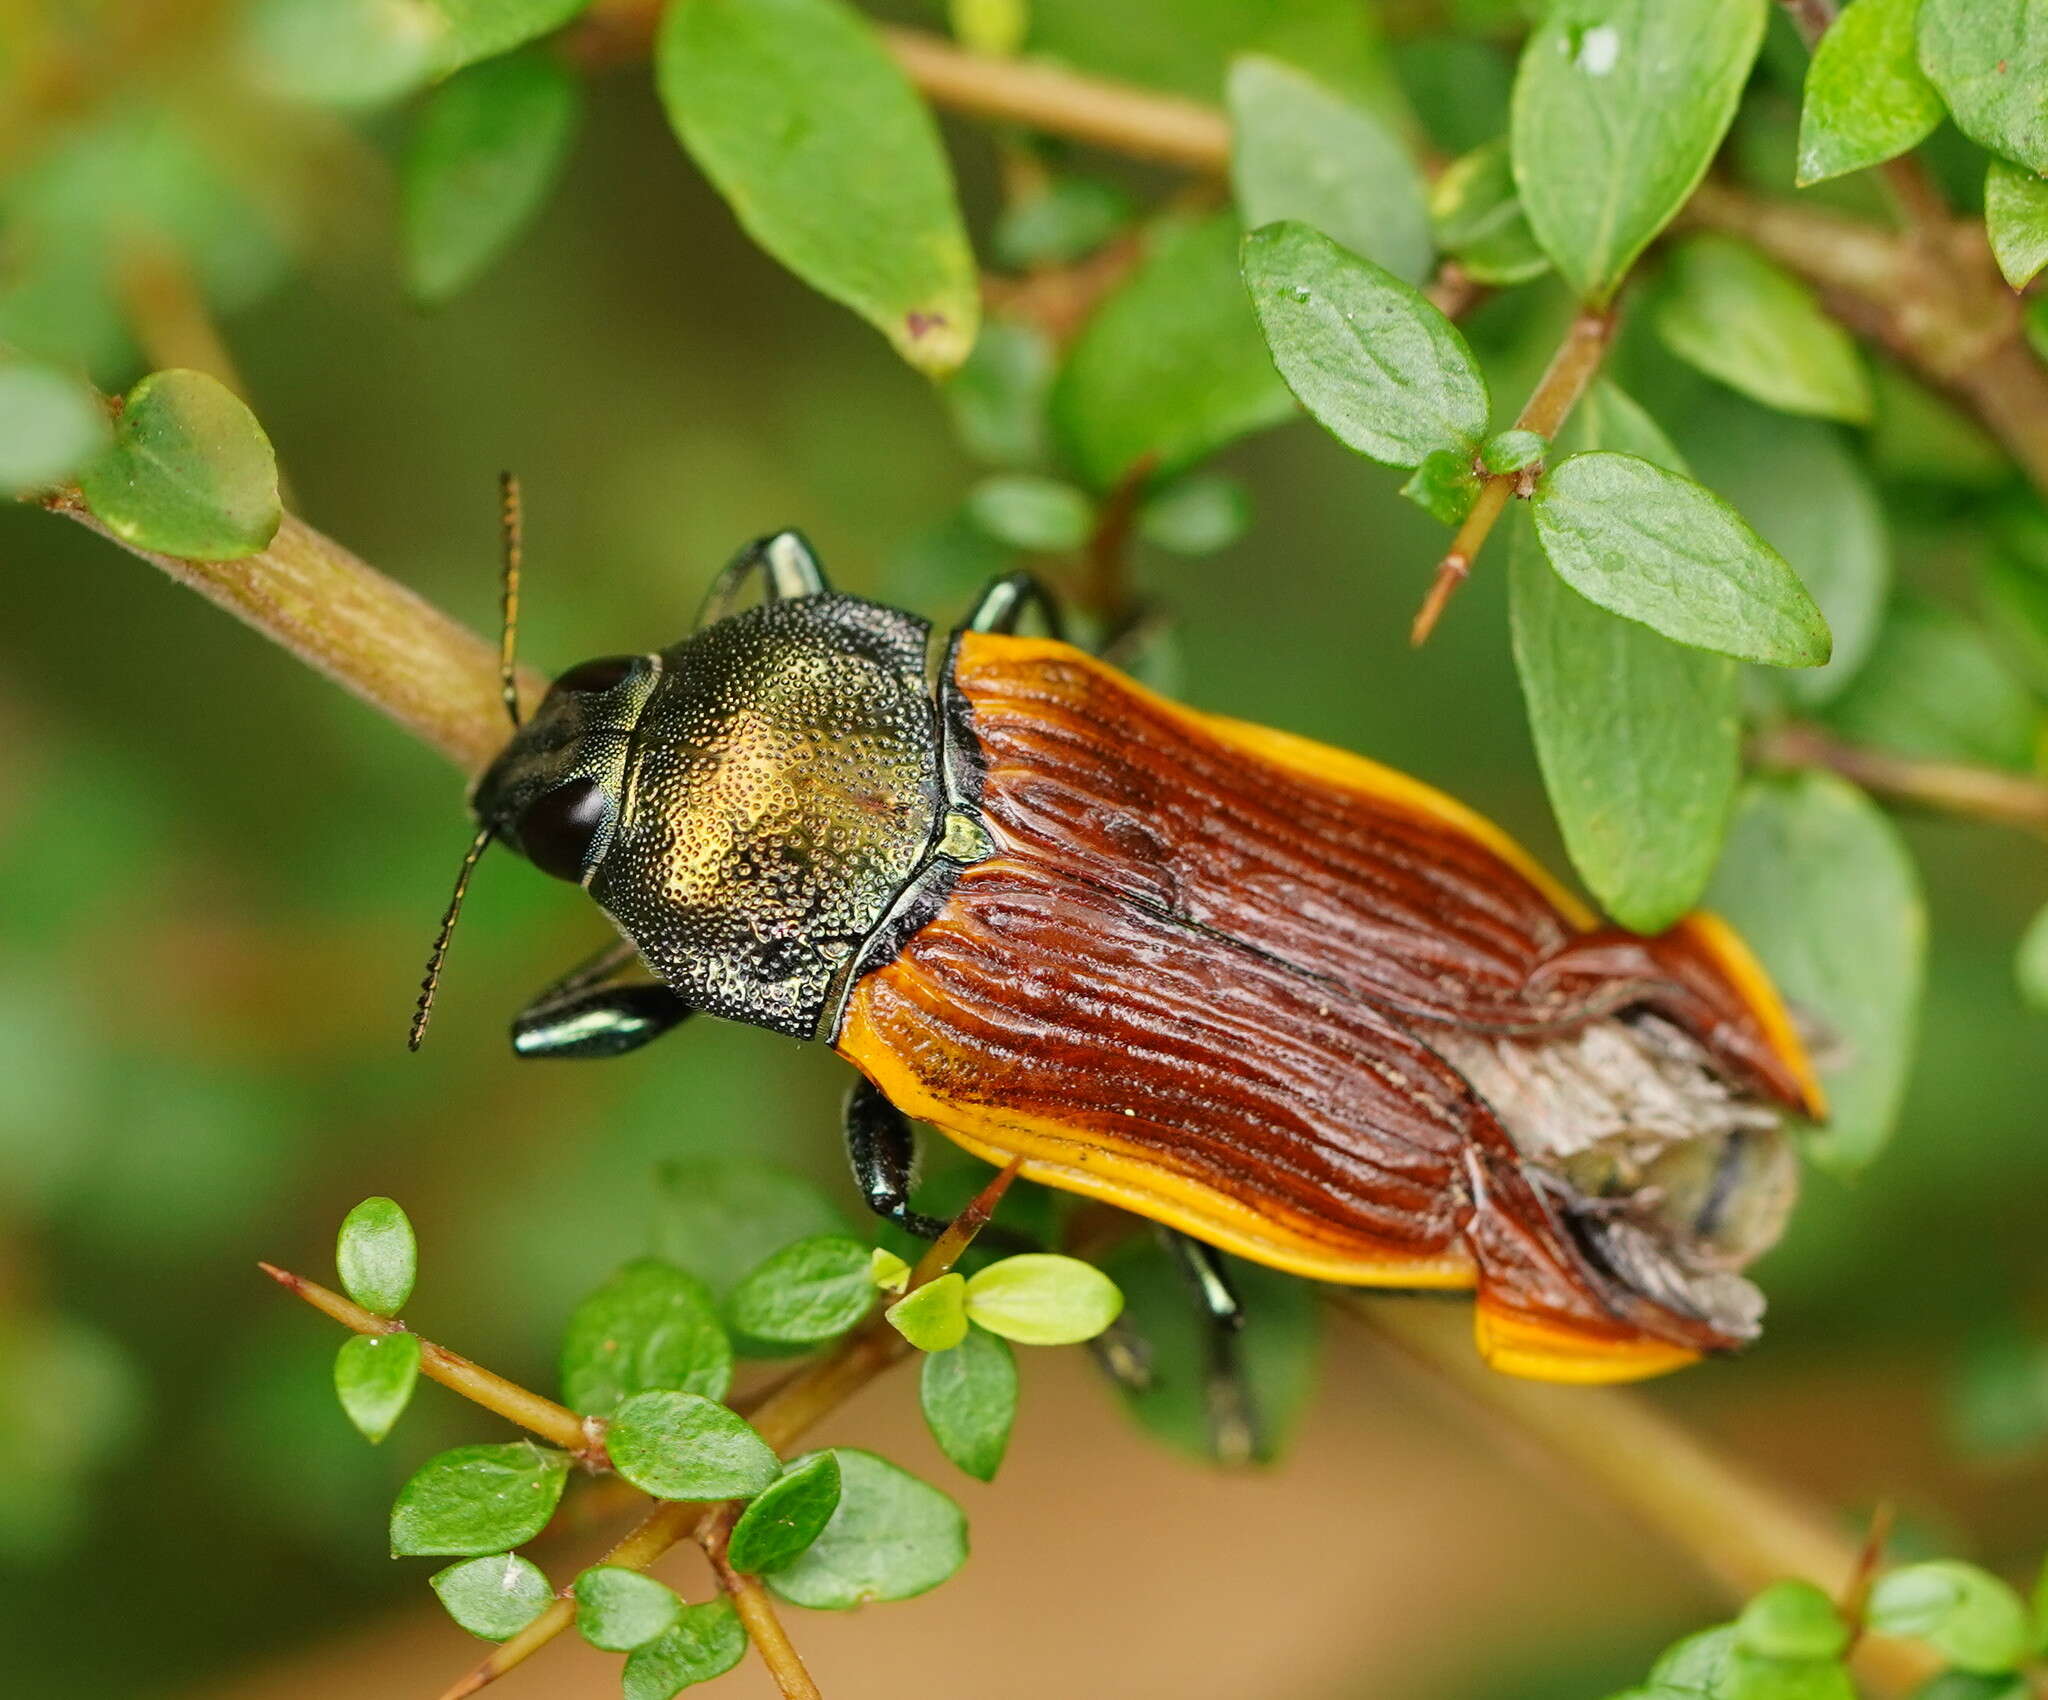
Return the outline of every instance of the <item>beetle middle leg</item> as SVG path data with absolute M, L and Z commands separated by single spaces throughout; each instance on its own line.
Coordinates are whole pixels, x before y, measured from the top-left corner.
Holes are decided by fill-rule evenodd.
M 536 995 L 515 1018 L 511 1030 L 513 1048 L 520 1057 L 560 1059 L 610 1058 L 635 1050 L 673 1028 L 693 1012 L 671 988 L 654 982 L 617 983 L 619 975 L 639 959 L 636 948 L 622 939 L 600 951 Z
M 1027 613 L 1035 610 L 1052 638 L 1064 640 L 1064 622 L 1055 598 L 1043 581 L 1027 571 L 1015 571 L 997 579 L 981 594 L 964 623 L 965 629 L 979 633 L 1015 634 Z
M 1259 1427 L 1255 1400 L 1238 1343 L 1246 1317 L 1238 1295 L 1215 1249 L 1175 1230 L 1160 1229 L 1161 1238 L 1194 1297 L 1202 1332 L 1203 1388 L 1212 1451 L 1220 1462 L 1234 1466 L 1250 1462 L 1259 1451 Z

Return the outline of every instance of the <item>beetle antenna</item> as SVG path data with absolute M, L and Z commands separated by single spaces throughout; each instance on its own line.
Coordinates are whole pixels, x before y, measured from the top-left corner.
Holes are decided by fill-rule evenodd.
M 520 569 L 523 549 L 523 513 L 520 486 L 516 475 L 508 471 L 500 473 L 502 550 L 500 675 L 503 698 L 514 728 L 521 724 L 516 664 Z
M 450 901 L 443 916 L 427 964 L 408 1037 L 408 1049 L 415 1052 L 420 1048 L 428 1023 L 448 947 L 474 870 L 481 855 L 494 838 L 494 828 L 485 825 L 478 833 L 465 854 Z

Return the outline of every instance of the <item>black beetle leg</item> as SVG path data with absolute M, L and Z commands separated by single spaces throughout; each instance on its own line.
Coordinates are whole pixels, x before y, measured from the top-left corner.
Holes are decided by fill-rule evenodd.
M 1051 637 L 1064 639 L 1064 625 L 1056 599 L 1042 581 L 1028 571 L 1017 571 L 997 579 L 982 593 L 964 623 L 965 629 L 976 632 L 1014 634 L 1027 612 L 1036 608 Z
M 510 1032 L 514 1051 L 522 1057 L 560 1059 L 606 1058 L 627 1053 L 660 1036 L 693 1012 L 669 987 L 651 982 L 614 984 L 616 977 L 639 958 L 635 947 L 622 939 L 602 950 L 538 994 L 515 1018 Z
M 923 1239 L 937 1239 L 947 1226 L 946 1222 L 911 1210 L 909 1203 L 916 1161 L 915 1135 L 907 1118 L 864 1076 L 855 1083 L 846 1100 L 844 1123 L 846 1149 L 858 1187 L 870 1210 Z
M 1237 1343 L 1245 1321 L 1241 1303 L 1214 1248 L 1178 1232 L 1162 1228 L 1164 1243 L 1185 1277 L 1197 1305 L 1203 1327 L 1204 1387 L 1212 1451 L 1220 1462 L 1233 1465 L 1248 1463 L 1259 1451 L 1259 1435 L 1255 1403 Z
M 698 630 L 730 615 L 750 579 L 758 573 L 762 577 L 768 601 L 786 600 L 825 592 L 831 588 L 819 561 L 801 532 L 786 530 L 755 540 L 732 558 L 712 582 L 698 616 Z

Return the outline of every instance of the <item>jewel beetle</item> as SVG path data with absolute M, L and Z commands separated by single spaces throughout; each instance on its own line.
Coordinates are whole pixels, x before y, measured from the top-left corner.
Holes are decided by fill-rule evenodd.
M 1741 1270 L 1778 1238 L 1797 1185 L 1785 1120 L 1825 1117 L 1824 1097 L 1794 1021 L 1741 940 L 1704 912 L 1653 938 L 1604 925 L 1497 828 L 1437 791 L 1353 754 L 1167 701 L 1059 636 L 1049 597 L 1028 575 L 1000 579 L 943 641 L 920 617 L 835 591 L 798 533 L 758 540 L 716 577 L 695 631 L 664 651 L 588 661 L 562 674 L 520 724 L 509 656 L 517 555 L 508 518 L 506 680 L 516 731 L 469 798 L 479 826 L 423 985 L 416 1044 L 470 870 L 493 839 L 590 894 L 616 924 L 619 942 L 539 995 L 513 1024 L 522 1056 L 593 1057 L 628 1052 L 699 1011 L 829 1045 L 858 1070 L 844 1129 L 859 1186 L 874 1210 L 929 1234 L 909 1202 L 915 1118 L 984 1159 L 1161 1223 L 1202 1257 L 1208 1247 L 1328 1283 L 1473 1292 L 1477 1348 L 1497 1370 L 1588 1383 L 1651 1375 L 1754 1338 L 1763 1301 Z

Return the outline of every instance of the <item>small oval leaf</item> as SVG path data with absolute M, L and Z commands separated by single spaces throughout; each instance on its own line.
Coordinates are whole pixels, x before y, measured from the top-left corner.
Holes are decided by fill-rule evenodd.
M 577 1628 L 586 1640 L 603 1651 L 626 1653 L 652 1642 L 676 1626 L 683 1603 L 668 1586 L 636 1570 L 614 1565 L 597 1565 L 584 1570 L 573 1583 Z
M 789 1466 L 781 1477 L 749 1504 L 732 1529 L 727 1556 L 733 1568 L 745 1573 L 759 1573 L 790 1564 L 818 1538 L 836 1510 L 842 1491 L 840 1464 L 836 1454 L 828 1451 L 814 1454 Z
M 2048 28 L 2043 30 L 2036 0 L 1921 0 L 1916 23 L 1920 65 L 1947 103 L 1958 127 L 1981 146 L 2034 172 L 2048 172 L 2048 105 L 2040 93 L 2048 84 Z
M 1593 603 L 1648 626 L 1677 642 L 1749 660 L 1784 666 L 1819 666 L 1830 657 L 1830 635 L 1824 618 L 1792 569 L 1739 516 L 1700 485 L 1634 456 L 1597 451 L 1569 456 L 1551 468 L 1537 486 L 1531 507 L 1545 552 L 1560 578 Z
M 431 1585 L 452 1619 L 470 1633 L 488 1641 L 502 1642 L 526 1627 L 544 1610 L 554 1594 L 544 1574 L 531 1561 L 517 1554 L 506 1552 L 477 1558 L 441 1569 L 430 1578 Z
M 836 1337 L 858 1323 L 873 1305 L 877 1293 L 871 1277 L 871 1248 L 849 1238 L 824 1236 L 799 1241 L 776 1252 L 738 1283 L 726 1302 L 726 1312 L 734 1327 L 752 1338 L 784 1344 L 816 1344 Z
M 722 1596 L 702 1605 L 683 1607 L 674 1625 L 663 1635 L 630 1653 L 623 1669 L 623 1700 L 671 1700 L 681 1689 L 717 1678 L 733 1668 L 744 1657 L 748 1639 L 730 1600 Z
M 764 1577 L 774 1591 L 795 1604 L 815 1609 L 844 1610 L 868 1603 L 906 1599 L 930 1590 L 951 1576 L 966 1559 L 967 1546 L 965 1517 L 947 1495 L 873 1454 L 848 1447 L 834 1449 L 841 1473 L 841 1499 L 824 1529 L 797 1559 Z
M 663 1260 L 649 1258 L 632 1261 L 579 1305 L 568 1323 L 561 1354 L 561 1379 L 565 1400 L 581 1414 L 609 1415 L 629 1395 L 657 1389 L 688 1392 L 721 1400 L 731 1386 L 733 1351 L 707 1290 L 697 1279 Z
M 886 1315 L 892 1326 L 913 1346 L 924 1352 L 942 1352 L 957 1346 L 968 1332 L 964 1277 L 957 1272 L 951 1272 L 916 1288 L 888 1308 Z
M 111 434 L 106 410 L 92 388 L 80 378 L 57 367 L 24 360 L 0 361 L 0 492 L 20 495 L 52 488 L 71 478 L 105 448 Z
M 404 1210 L 391 1199 L 379 1196 L 364 1200 L 346 1215 L 337 1238 L 337 1269 L 346 1294 L 364 1308 L 382 1316 L 394 1316 L 406 1305 L 416 1278 L 417 1256 L 415 1235 Z
M 457 1447 L 429 1459 L 400 1489 L 391 1515 L 390 1542 L 393 1556 L 424 1555 L 474 1556 L 499 1552 L 530 1540 L 546 1526 L 563 1491 L 569 1465 L 568 1455 L 527 1442 Z
M 651 1391 L 632 1396 L 619 1406 L 606 1429 L 606 1446 L 617 1473 L 643 1491 L 665 1499 L 700 1501 L 753 1497 L 777 1479 L 781 1465 L 769 1445 L 735 1412 L 702 1396 L 683 1392 Z
M 1433 450 L 1473 451 L 1487 428 L 1490 401 L 1484 378 L 1462 336 L 1441 312 L 1392 274 L 1352 254 L 1307 225 L 1283 222 L 1254 231 L 1243 243 L 1242 271 L 1274 362 L 1289 387 L 1321 424 L 1348 447 L 1386 465 L 1416 466 Z
M 373 1445 L 385 1438 L 410 1401 L 417 1379 L 421 1357 L 420 1338 L 406 1330 L 387 1335 L 354 1335 L 340 1347 L 335 1366 L 335 1386 L 341 1405 L 352 1423 Z
M 978 1326 L 1017 1343 L 1042 1346 L 1075 1344 L 1094 1338 L 1113 1323 L 1122 1308 L 1122 1296 L 1115 1284 L 1094 1265 L 1059 1254 L 1028 1253 L 1003 1259 L 978 1272 L 966 1282 L 966 1306 L 969 1319 Z
M 129 392 L 110 447 L 80 474 L 80 490 L 89 509 L 123 542 L 139 549 L 192 560 L 231 560 L 257 553 L 269 544 L 281 521 L 276 462 L 270 443 L 249 409 L 217 380 L 196 371 L 172 370 L 150 374 Z
M 923 1361 L 920 1380 L 920 1404 L 929 1429 L 941 1450 L 962 1471 L 981 1481 L 992 1481 L 1004 1457 L 1017 1411 L 1019 1380 L 1013 1353 L 1006 1341 L 980 1328 L 968 1328 L 960 1342 L 949 1349 L 930 1352 Z
M 1803 186 L 1883 162 L 1917 145 L 1936 129 L 1945 114 L 1941 96 L 1919 67 L 1915 44 L 1915 17 L 1921 0 L 1857 0 L 1837 13 L 1814 51 L 1805 81 L 1798 144 L 1798 183 Z
M 1866 1616 L 1870 1627 L 1879 1633 L 1913 1637 L 1926 1642 L 1957 1668 L 1989 1675 L 2013 1670 L 2032 1652 L 2031 1628 L 2024 1602 L 2008 1584 L 1976 1566 L 1954 1560 L 1937 1560 L 1905 1566 L 1881 1577 L 1871 1589 Z

